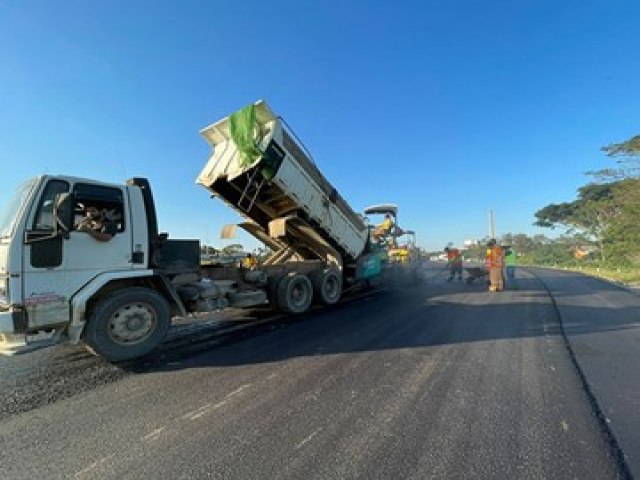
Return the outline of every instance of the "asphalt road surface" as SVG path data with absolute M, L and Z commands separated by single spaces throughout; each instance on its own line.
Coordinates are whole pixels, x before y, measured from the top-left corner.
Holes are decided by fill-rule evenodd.
M 299 318 L 274 321 L 202 343 L 201 332 L 137 365 L 112 366 L 68 346 L 0 361 L 0 397 L 3 407 L 0 423 L 0 466 L 3 478 L 234 478 L 243 479 L 262 478 L 630 478 L 637 464 L 632 453 L 640 426 L 636 397 L 616 384 L 632 373 L 631 357 L 612 359 L 605 353 L 621 340 L 633 351 L 640 302 L 638 296 L 574 274 L 520 271 L 518 289 L 491 294 L 482 283 L 448 283 L 432 269 L 430 281 L 407 292 L 393 291 L 369 295 L 328 310 L 315 311 Z M 611 311 L 621 311 L 613 326 L 606 323 Z M 599 335 L 621 335 L 612 343 Z M 559 315 L 566 315 L 565 323 L 566 343 Z

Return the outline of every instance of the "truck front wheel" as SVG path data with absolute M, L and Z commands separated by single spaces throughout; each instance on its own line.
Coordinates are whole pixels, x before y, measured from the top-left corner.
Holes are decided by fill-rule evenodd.
M 163 341 L 171 323 L 171 315 L 168 303 L 160 294 L 147 288 L 135 287 L 111 293 L 99 302 L 90 317 L 84 333 L 84 340 L 91 351 L 109 361 L 119 361 L 131 359 L 147 354 Z
M 306 275 L 297 273 L 287 275 L 282 278 L 278 284 L 277 291 L 277 304 L 280 309 L 286 312 L 296 314 L 305 312 L 311 305 L 313 298 L 313 290 L 311 282 Z

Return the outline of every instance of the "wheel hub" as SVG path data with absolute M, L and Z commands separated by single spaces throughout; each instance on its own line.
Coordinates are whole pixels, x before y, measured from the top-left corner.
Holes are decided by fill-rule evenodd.
M 113 314 L 109 323 L 109 334 L 114 341 L 121 344 L 129 344 L 140 342 L 147 338 L 153 330 L 156 320 L 155 313 L 149 305 L 138 303 L 136 304 L 129 304 L 120 308 Z
M 303 303 L 305 299 L 305 296 L 304 287 L 298 285 L 296 286 L 295 286 L 292 292 L 292 298 L 294 303 L 297 304 Z

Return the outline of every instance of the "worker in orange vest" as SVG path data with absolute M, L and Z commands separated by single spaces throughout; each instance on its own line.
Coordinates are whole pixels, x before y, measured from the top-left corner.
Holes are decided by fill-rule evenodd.
M 504 251 L 497 243 L 495 239 L 491 239 L 487 244 L 486 265 L 489 271 L 490 291 L 502 291 L 504 288 L 503 272 L 504 264 Z

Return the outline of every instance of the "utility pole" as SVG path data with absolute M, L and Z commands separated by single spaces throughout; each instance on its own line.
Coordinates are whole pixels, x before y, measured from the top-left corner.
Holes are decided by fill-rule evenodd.
M 492 209 L 490 209 L 489 212 L 489 230 L 490 238 L 495 238 L 495 231 L 494 214 Z

